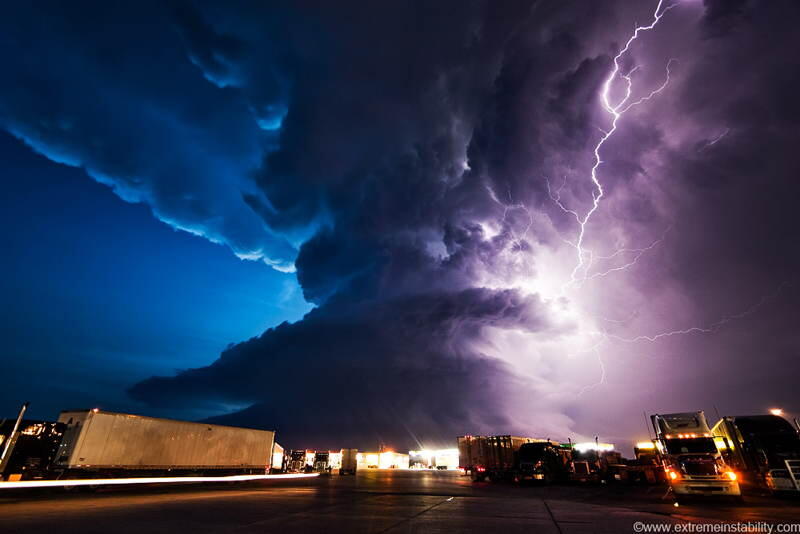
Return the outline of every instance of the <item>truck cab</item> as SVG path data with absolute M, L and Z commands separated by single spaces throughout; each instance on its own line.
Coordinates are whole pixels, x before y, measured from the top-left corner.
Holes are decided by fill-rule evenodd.
M 730 464 L 742 473 L 746 482 L 755 486 L 761 486 L 773 492 L 783 492 L 800 493 L 800 434 L 785 418 L 774 415 L 760 415 L 758 416 L 725 416 L 713 428 L 717 445 Z
M 570 479 L 577 482 L 595 482 L 622 479 L 621 455 L 614 450 L 614 445 L 609 443 L 585 442 L 572 445 L 570 462 Z M 614 469 L 609 468 L 613 465 Z
M 322 473 L 330 471 L 330 453 L 327 451 L 315 451 L 314 456 L 313 471 Z
M 715 495 L 737 497 L 741 496 L 737 475 L 727 464 L 718 450 L 703 411 L 698 412 L 652 415 L 651 419 L 656 432 L 657 444 L 662 465 L 673 493 L 677 496 L 688 496 L 692 495 L 711 496 Z
M 518 453 L 518 471 L 515 478 L 519 481 L 530 480 L 537 480 L 547 483 L 560 481 L 566 478 L 567 469 L 564 456 L 552 443 L 548 442 L 537 442 L 525 443 L 520 446 Z
M 0 422 L 0 480 L 26 480 L 46 478 L 56 458 L 59 446 L 62 440 L 66 427 L 61 423 L 45 421 L 21 420 L 15 432 L 14 420 Z
M 287 466 L 287 472 L 298 473 L 306 471 L 306 452 L 304 449 L 296 450 L 298 449 L 289 451 Z

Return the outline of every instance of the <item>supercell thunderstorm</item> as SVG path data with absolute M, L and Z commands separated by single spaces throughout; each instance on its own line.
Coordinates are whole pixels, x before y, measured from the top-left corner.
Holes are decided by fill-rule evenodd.
M 446 190 L 437 192 L 442 209 L 450 210 L 442 250 L 426 235 L 420 238 L 431 251 L 422 269 L 436 276 L 454 279 L 452 283 L 409 282 L 410 289 L 394 290 L 391 285 L 404 286 L 408 268 L 387 269 L 378 276 L 398 279 L 367 289 L 368 297 L 353 322 L 371 323 L 360 315 L 373 313 L 374 299 L 403 317 L 406 293 L 438 295 L 442 300 L 461 300 L 463 292 L 491 292 L 481 298 L 497 299 L 499 295 L 524 300 L 503 307 L 534 309 L 535 325 L 526 320 L 493 320 L 475 312 L 471 305 L 444 304 L 433 317 L 415 318 L 411 327 L 393 316 L 374 326 L 388 338 L 348 350 L 368 352 L 363 358 L 384 358 L 392 364 L 378 373 L 396 373 L 421 383 L 404 393 L 387 384 L 387 396 L 377 398 L 368 387 L 356 404 L 374 404 L 372 408 L 352 408 L 354 420 L 374 427 L 373 439 L 410 442 L 417 446 L 433 442 L 447 442 L 447 432 L 516 432 L 578 438 L 591 436 L 597 430 L 576 424 L 568 414 L 571 406 L 605 385 L 609 370 L 606 362 L 624 353 L 619 344 L 635 345 L 630 357 L 643 358 L 638 342 L 655 343 L 666 337 L 714 333 L 729 323 L 755 312 L 765 300 L 740 313 L 732 313 L 710 323 L 661 331 L 668 319 L 644 324 L 656 333 L 640 334 L 630 327 L 637 312 L 626 319 L 608 318 L 596 292 L 587 291 L 590 284 L 602 283 L 615 289 L 626 284 L 624 276 L 665 239 L 672 225 L 664 220 L 643 245 L 629 245 L 624 223 L 596 217 L 606 207 L 604 180 L 614 181 L 614 169 L 606 167 L 603 154 L 626 126 L 625 119 L 639 107 L 659 106 L 658 98 L 670 88 L 670 76 L 681 59 L 669 56 L 661 65 L 663 79 L 638 79 L 641 70 L 658 71 L 637 58 L 640 42 L 657 33 L 662 19 L 683 5 L 658 1 L 646 24 L 637 24 L 612 57 L 606 73 L 598 79 L 594 96 L 584 104 L 600 108 L 601 114 L 592 116 L 592 131 L 577 158 L 589 157 L 588 171 L 570 163 L 557 190 L 545 176 L 546 197 L 538 193 L 538 206 L 529 205 L 530 194 L 499 172 L 480 165 L 481 152 L 477 149 L 473 164 L 470 145 L 455 149 L 456 171 L 440 167 L 432 172 L 452 175 Z M 454 192 L 465 188 L 471 180 L 483 185 L 480 189 L 501 212 L 493 221 L 490 216 L 477 224 L 462 219 L 460 200 L 452 207 Z M 421 373 L 464 373 L 463 365 L 490 365 L 484 381 L 457 380 L 455 384 L 413 378 L 414 369 Z M 354 307 L 338 301 L 361 296 L 362 283 L 356 282 L 346 290 L 336 287 L 317 313 Z M 436 352 L 407 367 L 390 354 L 398 343 L 407 351 Z M 335 433 L 344 423 L 345 431 L 359 435 L 351 420 L 334 417 L 329 433 Z M 408 252 L 406 244 L 391 243 L 382 253 L 402 255 Z M 405 421 L 398 435 L 378 412 Z M 355 373 L 352 380 L 361 380 L 382 383 L 372 374 Z M 590 201 L 587 208 L 576 207 L 587 202 L 581 180 L 589 186 Z M 441 411 L 434 417 L 418 417 L 417 410 Z M 557 222 L 552 205 L 572 224 Z M 579 175 L 573 192 L 568 174 Z M 442 387 L 442 395 L 431 395 L 428 389 Z M 391 322 L 400 323 L 402 333 L 394 333 Z M 617 232 L 606 232 L 603 225 L 616 225 Z M 709 146 L 722 140 L 724 133 L 709 141 Z M 303 283 L 303 255 L 301 251 L 300 278 Z M 424 165 L 409 172 L 428 172 Z M 426 311 L 411 310 L 412 315 L 426 315 Z M 493 407 L 481 413 L 478 404 Z M 417 306 L 429 306 L 423 297 Z M 469 387 L 481 391 L 464 394 Z M 473 422 L 455 421 L 459 416 Z M 258 404 L 249 411 L 259 413 Z
M 145 202 L 162 222 L 227 246 L 238 256 L 295 274 L 300 291 L 316 307 L 297 323 L 284 323 L 228 348 L 211 364 L 140 382 L 129 391 L 144 410 L 197 409 L 225 422 L 278 428 L 289 446 L 373 447 L 376 441 L 413 448 L 446 444 L 462 433 L 514 433 L 578 439 L 607 431 L 602 440 L 621 443 L 642 434 L 641 412 L 704 409 L 752 375 L 772 384 L 793 375 L 778 370 L 796 355 L 793 273 L 799 264 L 794 220 L 797 166 L 791 141 L 800 117 L 796 100 L 797 67 L 779 59 L 791 48 L 796 4 L 746 1 L 475 2 L 317 5 L 201 6 L 186 1 L 167 14 L 156 4 L 131 13 L 100 13 L 98 26 L 118 31 L 90 32 L 81 20 L 45 28 L 34 9 L 4 31 L 10 42 L 29 43 L 25 52 L 7 59 L 10 85 L 0 93 L 0 120 L 4 129 L 50 160 L 82 169 L 129 202 Z M 59 31 L 71 63 L 48 62 L 51 52 L 31 36 Z M 755 399 L 782 388 L 750 389 L 754 399 L 742 399 L 741 410 L 753 411 Z M 716 375 L 735 361 L 738 373 L 708 384 L 697 377 Z M 138 41 L 144 27 L 153 39 L 137 48 L 124 43 Z M 94 50 L 116 50 L 114 62 Z

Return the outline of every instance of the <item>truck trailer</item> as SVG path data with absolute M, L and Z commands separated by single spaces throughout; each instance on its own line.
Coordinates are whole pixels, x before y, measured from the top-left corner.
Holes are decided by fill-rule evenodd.
M 797 430 L 785 418 L 775 415 L 762 415 L 758 416 L 728 416 L 721 418 L 713 428 L 713 432 L 717 445 L 729 463 L 741 474 L 744 484 L 765 488 L 773 492 L 785 492 L 796 493 L 800 492 L 800 437 Z
M 563 449 L 548 440 L 507 435 L 493 436 L 467 436 L 458 437 L 459 465 L 461 470 L 472 476 L 473 481 L 494 480 L 538 480 L 549 482 L 565 478 L 568 474 L 568 460 Z
M 285 471 L 285 458 L 284 449 L 281 445 L 274 441 L 272 456 L 272 462 L 270 472 L 274 474 L 277 473 L 281 473 Z
M 357 471 L 357 466 L 358 462 L 357 458 L 358 454 L 358 449 L 352 448 L 348 448 L 346 449 L 341 449 L 341 463 L 339 471 L 339 475 L 355 475 Z
M 156 418 L 93 409 L 61 412 L 58 422 L 65 426 L 64 436 L 59 446 L 53 466 L 63 478 L 118 476 L 198 475 L 207 473 L 218 475 L 253 473 L 260 474 L 269 473 L 272 462 L 275 432 L 269 431 Z
M 651 416 L 651 420 L 656 433 L 656 442 L 663 467 L 671 489 L 676 497 L 717 495 L 740 498 L 741 494 L 736 473 L 727 465 L 717 448 L 703 411 L 685 413 L 657 414 Z

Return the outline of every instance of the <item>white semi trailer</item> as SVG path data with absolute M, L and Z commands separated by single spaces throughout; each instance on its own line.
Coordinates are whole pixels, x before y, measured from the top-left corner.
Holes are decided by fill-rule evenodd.
M 339 470 L 339 474 L 342 475 L 350 474 L 355 475 L 357 471 L 357 463 L 358 449 L 352 448 L 345 449 L 341 449 L 341 465 Z
M 63 439 L 58 449 L 53 468 L 68 478 L 85 476 L 184 475 L 207 473 L 218 474 L 269 473 L 273 459 L 275 432 L 235 427 L 155 418 L 93 409 L 89 410 L 61 412 L 59 422 L 66 425 Z

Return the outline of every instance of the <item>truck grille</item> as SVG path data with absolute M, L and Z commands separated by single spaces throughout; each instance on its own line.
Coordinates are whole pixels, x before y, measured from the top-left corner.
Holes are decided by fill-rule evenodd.
M 694 491 L 707 491 L 711 492 L 718 491 L 724 491 L 727 489 L 721 486 L 689 486 L 689 490 L 690 489 Z
M 582 461 L 577 461 L 573 463 L 574 470 L 576 475 L 590 475 L 590 470 L 588 462 Z
M 790 460 L 786 459 L 785 462 L 791 478 L 794 484 L 796 489 L 800 490 L 800 460 Z
M 685 462 L 682 464 L 685 474 L 693 476 L 713 476 L 717 475 L 716 465 L 711 462 Z

